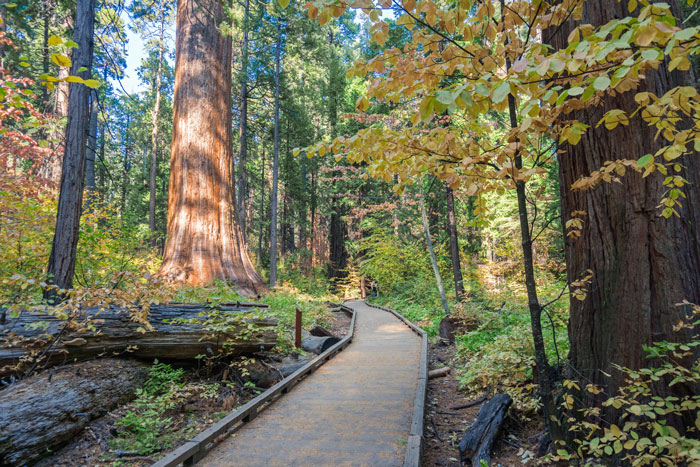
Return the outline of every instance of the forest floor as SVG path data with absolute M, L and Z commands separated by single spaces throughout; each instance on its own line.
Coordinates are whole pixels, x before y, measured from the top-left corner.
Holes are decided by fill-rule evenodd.
M 458 445 L 464 432 L 476 418 L 482 403 L 468 408 L 455 410 L 451 408 L 474 400 L 465 397 L 464 392 L 459 390 L 459 384 L 454 370 L 459 366 L 455 361 L 455 346 L 439 343 L 431 345 L 430 356 L 430 370 L 449 366 L 452 370 L 447 376 L 429 380 L 424 425 L 424 435 L 425 441 L 422 464 L 425 467 L 460 467 Z M 491 465 L 504 467 L 522 465 L 533 456 L 536 451 L 542 425 L 536 421 L 523 421 L 511 410 L 503 426 L 502 431 L 494 445 Z
M 235 409 L 257 396 L 264 388 L 258 388 L 251 380 L 250 373 L 242 368 L 252 371 L 260 366 L 259 362 L 252 362 L 251 358 L 264 361 L 278 359 L 284 356 L 271 353 L 239 357 L 222 365 L 187 368 L 182 378 L 182 382 L 175 390 L 172 396 L 173 407 L 158 416 L 148 416 L 148 407 L 138 406 L 138 399 L 123 405 L 93 421 L 77 436 L 51 456 L 40 461 L 38 467 L 66 467 L 79 465 L 140 467 L 150 465 L 173 449 L 212 425 Z M 344 313 L 329 313 L 324 322 L 326 329 L 337 336 L 345 336 L 349 330 L 350 318 Z M 142 432 L 126 433 L 123 423 L 136 413 L 140 416 L 144 424 Z M 263 385 L 268 388 L 278 380 L 269 380 Z M 237 376 L 226 368 L 238 368 Z M 292 351 L 291 359 L 296 355 Z

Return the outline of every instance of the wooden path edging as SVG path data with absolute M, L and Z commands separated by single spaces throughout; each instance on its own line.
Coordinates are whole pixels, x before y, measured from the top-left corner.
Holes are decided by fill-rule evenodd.
M 415 398 L 412 422 L 404 460 L 404 467 L 419 467 L 421 463 L 423 446 L 424 414 L 428 377 L 428 335 L 424 330 L 415 325 L 396 311 L 382 306 L 372 304 L 365 299 L 365 303 L 370 306 L 387 312 L 392 314 L 405 324 L 413 331 L 421 337 L 421 354 L 418 377 L 418 384 Z
M 223 436 L 227 436 L 237 431 L 248 422 L 252 420 L 269 405 L 272 401 L 286 393 L 303 378 L 317 369 L 350 344 L 354 334 L 356 311 L 341 304 L 341 310 L 352 315 L 349 332 L 337 343 L 299 369 L 221 420 L 182 445 L 155 463 L 152 467 L 174 467 L 181 464 L 186 466 L 193 465 L 205 456 Z

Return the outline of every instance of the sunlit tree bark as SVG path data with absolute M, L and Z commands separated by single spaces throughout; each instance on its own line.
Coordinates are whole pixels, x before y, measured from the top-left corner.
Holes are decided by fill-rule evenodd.
M 244 294 L 256 294 L 264 290 L 264 285 L 248 256 L 234 212 L 235 200 L 231 162 L 231 37 L 219 33 L 219 26 L 224 18 L 223 6 L 218 0 L 179 0 L 177 18 L 174 116 L 168 213 L 167 238 L 163 263 L 157 276 L 170 281 L 184 282 L 194 285 L 205 285 L 217 279 L 228 281 Z

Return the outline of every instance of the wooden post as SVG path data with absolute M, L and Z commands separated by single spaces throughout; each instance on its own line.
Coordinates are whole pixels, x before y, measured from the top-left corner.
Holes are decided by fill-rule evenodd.
M 364 299 L 366 298 L 366 279 L 364 275 L 362 276 L 361 277 L 361 298 Z
M 301 348 L 302 314 L 301 309 L 300 311 L 297 307 L 296 311 L 296 315 L 295 336 L 295 347 L 297 348 Z

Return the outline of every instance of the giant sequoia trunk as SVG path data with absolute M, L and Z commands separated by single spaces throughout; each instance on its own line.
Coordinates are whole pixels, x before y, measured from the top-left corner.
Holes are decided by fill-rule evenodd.
M 264 285 L 248 256 L 234 212 L 235 201 L 231 162 L 231 37 L 219 34 L 219 26 L 224 18 L 223 6 L 218 0 L 179 0 L 177 18 L 176 59 L 173 136 L 172 140 L 167 232 L 168 236 L 164 254 L 164 260 L 158 275 L 165 280 L 201 285 L 209 284 L 216 279 L 228 281 L 242 293 L 252 295 L 262 292 Z
M 582 210 L 587 213 L 581 238 L 566 238 L 566 262 L 569 281 L 578 280 L 589 268 L 594 274 L 585 301 L 571 300 L 569 333 L 571 344 L 571 363 L 577 372 L 575 376 L 606 387 L 610 395 L 623 381 L 623 375 L 611 368 L 612 363 L 636 369 L 647 364 L 642 346 L 656 341 L 690 339 L 692 330 L 675 333 L 672 328 L 684 315 L 685 309 L 676 305 L 685 299 L 696 303 L 700 302 L 700 159 L 696 153 L 686 157 L 681 175 L 689 181 L 679 217 L 661 218 L 657 206 L 664 192 L 663 177 L 658 172 L 646 178 L 637 173 L 629 173 L 618 183 L 605 183 L 586 191 L 572 191 L 571 186 L 578 179 L 601 167 L 605 161 L 638 158 L 648 153 L 654 154 L 664 140 L 655 141 L 655 133 L 636 114 L 627 126 L 619 126 L 611 131 L 595 126 L 606 111 L 619 108 L 631 113 L 636 107 L 634 100 L 635 90 L 613 97 L 605 97 L 598 106 L 580 110 L 564 116 L 592 125 L 577 146 L 564 145 L 559 153 L 563 225 L 570 219 L 573 211 Z M 584 4 L 582 22 L 597 25 L 628 15 L 628 1 L 589 0 Z M 678 85 L 693 85 L 693 76 L 687 72 L 670 72 L 663 66 L 656 71 L 649 71 L 637 91 L 649 91 L 659 95 Z M 576 23 L 571 22 L 556 31 L 545 31 L 545 40 L 558 48 L 566 47 L 566 39 Z M 677 392 L 688 390 L 677 385 L 670 389 Z M 670 1 L 677 11 L 678 2 Z

